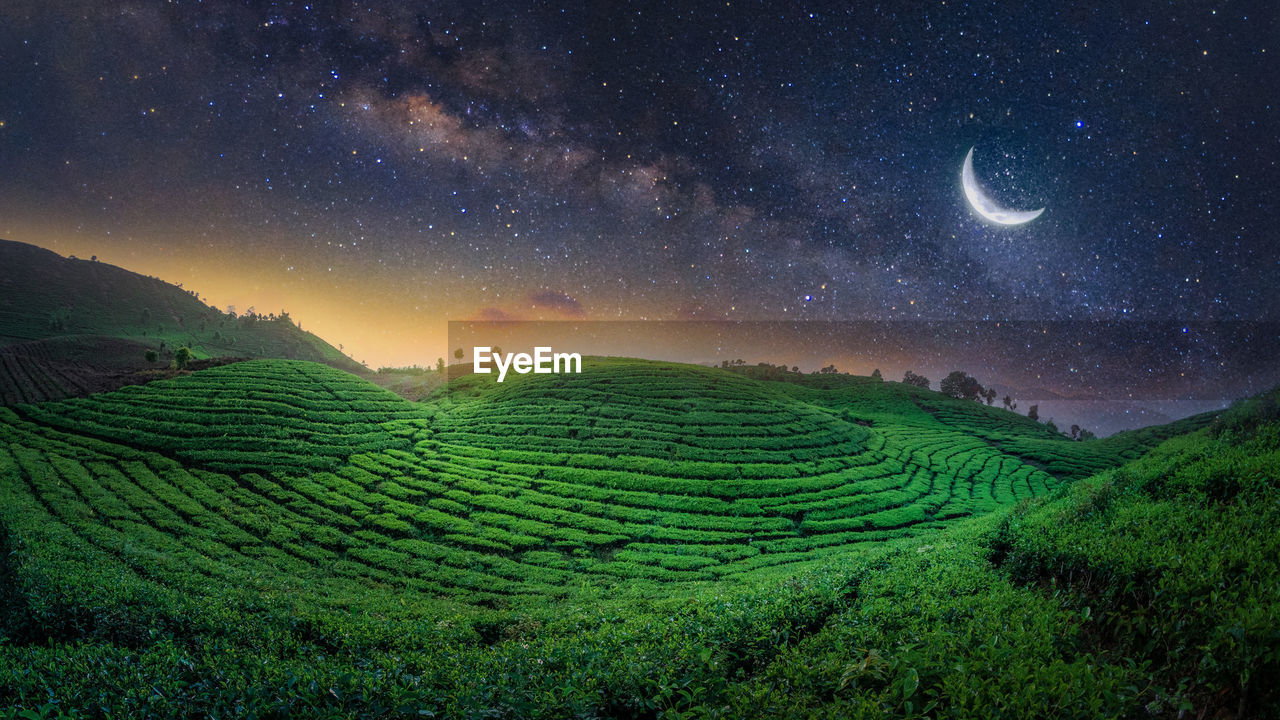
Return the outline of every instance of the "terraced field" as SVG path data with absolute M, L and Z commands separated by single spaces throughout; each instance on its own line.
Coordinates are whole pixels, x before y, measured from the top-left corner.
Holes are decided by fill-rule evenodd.
M 0 476 L 9 499 L 59 524 L 113 562 L 168 586 L 256 582 L 323 589 L 324 596 L 351 598 L 373 587 L 478 606 L 501 607 L 571 595 L 582 587 L 605 586 L 657 597 L 693 591 L 709 582 L 791 572 L 857 549 L 927 531 L 1047 492 L 1086 467 L 1112 462 L 1108 452 L 1080 452 L 1085 445 L 1054 438 L 1026 418 L 894 384 L 865 383 L 834 393 L 754 380 L 714 369 L 640 361 L 598 360 L 579 376 L 524 377 L 499 385 L 477 375 L 458 380 L 425 404 L 409 403 L 356 377 L 322 365 L 295 361 L 249 361 L 87 398 L 0 410 Z M 1001 447 L 1021 443 L 1038 452 L 1064 446 L 1049 472 Z
M 415 404 L 334 368 L 300 361 L 245 361 L 83 399 L 0 408 L 0 718 L 37 717 L 919 717 L 934 702 L 937 716 L 987 716 L 992 707 L 1030 718 L 1053 706 L 1077 717 L 1137 717 L 1157 706 L 1225 716 L 1244 699 L 1261 709 L 1278 705 L 1260 679 L 1276 674 L 1275 487 L 1277 397 L 1260 397 L 1126 465 L 1071 484 L 1069 480 L 1142 451 L 1175 430 L 1156 428 L 1097 441 L 1075 443 L 1015 414 L 900 385 L 844 376 L 826 386 L 753 379 L 714 368 L 593 358 L 581 376 L 463 377 Z M 1184 432 L 1208 423 L 1203 416 L 1179 423 Z M 1179 642 L 1152 647 L 1152 634 Z

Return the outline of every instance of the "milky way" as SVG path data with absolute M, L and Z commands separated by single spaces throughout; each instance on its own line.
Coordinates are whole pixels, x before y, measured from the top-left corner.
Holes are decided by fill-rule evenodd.
M 215 301 L 287 304 L 294 317 L 373 362 L 433 362 L 445 319 L 695 319 L 1165 321 L 1276 320 L 1280 248 L 1275 236 L 1280 147 L 1277 11 L 1273 3 L 1113 3 L 1068 10 L 1055 3 L 916 2 L 909 11 L 861 3 L 741 3 L 63 2 L 16 1 L 0 7 L 0 229 L 4 237 L 87 254 L 193 286 Z M 975 170 L 1000 205 L 1049 209 L 1026 226 L 999 228 L 982 223 L 965 204 L 958 177 L 967 150 L 976 145 Z

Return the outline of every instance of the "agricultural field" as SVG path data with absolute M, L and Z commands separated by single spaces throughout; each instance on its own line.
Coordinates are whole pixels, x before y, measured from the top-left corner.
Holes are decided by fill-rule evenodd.
M 812 564 L 857 547 L 931 531 L 956 518 L 978 515 L 1048 492 L 1062 480 L 936 419 L 901 391 L 898 423 L 890 406 L 871 427 L 841 416 L 847 412 L 799 400 L 781 389 L 709 368 L 609 359 L 581 375 L 503 383 L 476 376 L 461 379 L 424 405 L 409 403 L 356 377 L 321 365 L 286 361 L 249 361 L 91 397 L 17 407 L 6 416 L 7 434 L 29 438 L 9 451 L 34 496 L 63 511 L 71 508 L 48 497 L 71 483 L 88 516 L 118 519 L 122 538 L 144 526 L 158 553 L 189 532 L 201 513 L 221 507 L 242 543 L 224 543 L 208 557 L 263 552 L 305 577 L 335 569 L 355 583 L 382 584 L 502 608 L 530 598 L 563 597 L 583 583 L 614 585 L 655 595 Z M 91 448 L 92 462 L 74 461 Z
M 324 341 L 274 312 L 235 317 L 205 304 L 193 292 L 98 261 L 64 257 L 25 243 L 0 240 L 0 266 L 6 270 L 0 278 L 0 406 L 83 396 L 149 381 L 157 371 L 169 368 L 179 347 L 189 347 L 193 358 L 279 358 L 315 361 L 360 374 L 364 368 Z M 156 353 L 156 360 L 147 360 L 147 350 Z
M 1007 560 L 1039 535 L 1010 531 L 1009 514 L 1046 519 L 1045 503 L 1071 502 L 1080 478 L 1104 476 L 1170 438 L 1201 437 L 1221 423 L 1208 416 L 1097 441 L 1072 442 L 1017 414 L 894 383 L 850 379 L 833 388 L 760 380 L 708 367 L 593 357 L 580 375 L 458 378 L 414 403 L 331 366 L 292 360 L 249 360 L 89 397 L 0 408 L 0 580 L 13 589 L 0 602 L 0 695 L 33 712 L 172 716 L 198 714 L 385 716 L 428 711 L 439 716 L 751 716 L 749 693 L 770 693 L 807 641 L 856 665 L 838 639 L 856 627 L 862 590 L 893 576 L 913 588 L 916 573 L 976 573 L 1048 613 L 1042 633 L 1064 618 L 1035 588 L 1038 559 Z M 1009 577 L 985 563 L 997 527 Z M 816 713 L 828 690 L 794 696 Z M 1125 707 L 1141 695 L 1121 692 L 1107 701 Z M 883 687 L 837 677 L 840 687 Z M 925 706 L 896 704 L 908 717 Z M 979 592 L 967 574 L 964 593 Z

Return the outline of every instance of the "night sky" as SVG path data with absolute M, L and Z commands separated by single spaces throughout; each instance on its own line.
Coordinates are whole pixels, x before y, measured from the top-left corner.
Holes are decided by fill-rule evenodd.
M 0 7 L 0 236 L 99 259 L 193 288 L 216 306 L 281 310 L 370 365 L 429 363 L 445 352 L 445 319 L 609 319 L 1173 321 L 1279 320 L 1280 6 L 1273 2 L 1063 2 L 795 3 L 195 2 L 61 2 L 6 0 Z M 972 146 L 977 179 L 1000 206 L 1046 211 L 1026 225 L 1002 227 L 980 220 L 960 190 L 961 164 Z M 1129 354 L 1123 341 L 1099 353 Z

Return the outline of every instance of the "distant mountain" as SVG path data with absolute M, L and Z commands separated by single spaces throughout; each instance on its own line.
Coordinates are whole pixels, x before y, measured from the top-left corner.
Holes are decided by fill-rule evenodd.
M 1019 397 L 1031 400 L 1056 400 L 1089 402 L 1106 400 L 1100 393 L 1085 391 L 1067 394 L 1041 387 L 1035 387 L 1027 389 L 1013 389 L 1014 397 Z
M 1092 431 L 1102 438 L 1117 432 L 1172 422 L 1176 418 L 1135 401 L 1120 401 L 1063 399 L 1028 401 L 1025 406 L 1020 404 L 1019 411 L 1036 403 L 1041 421 L 1052 420 L 1059 428 L 1064 430 L 1075 424 Z M 1187 412 L 1195 412 L 1198 408 L 1188 408 Z
M 1066 393 L 1042 387 L 1021 388 L 997 383 L 993 386 L 997 391 L 996 405 L 1000 406 L 1003 396 L 1010 396 L 1017 404 L 1017 412 L 1025 415 L 1032 405 L 1038 405 L 1038 414 L 1041 422 L 1052 419 L 1059 428 L 1064 430 L 1075 424 L 1103 437 L 1122 431 L 1168 423 L 1180 418 L 1220 407 L 1217 403 L 1185 403 L 1182 408 L 1159 407 L 1156 402 L 1127 398 L 1108 398 L 1096 392 L 1083 391 Z
M 196 358 L 275 358 L 309 360 L 353 372 L 363 372 L 364 368 L 318 337 L 297 327 L 288 316 L 231 316 L 201 302 L 194 292 L 96 260 L 68 258 L 29 244 L 0 240 L 0 403 L 33 402 L 87 394 L 149 379 L 169 366 L 176 348 L 188 346 Z M 146 361 L 148 350 L 156 352 L 156 361 Z

